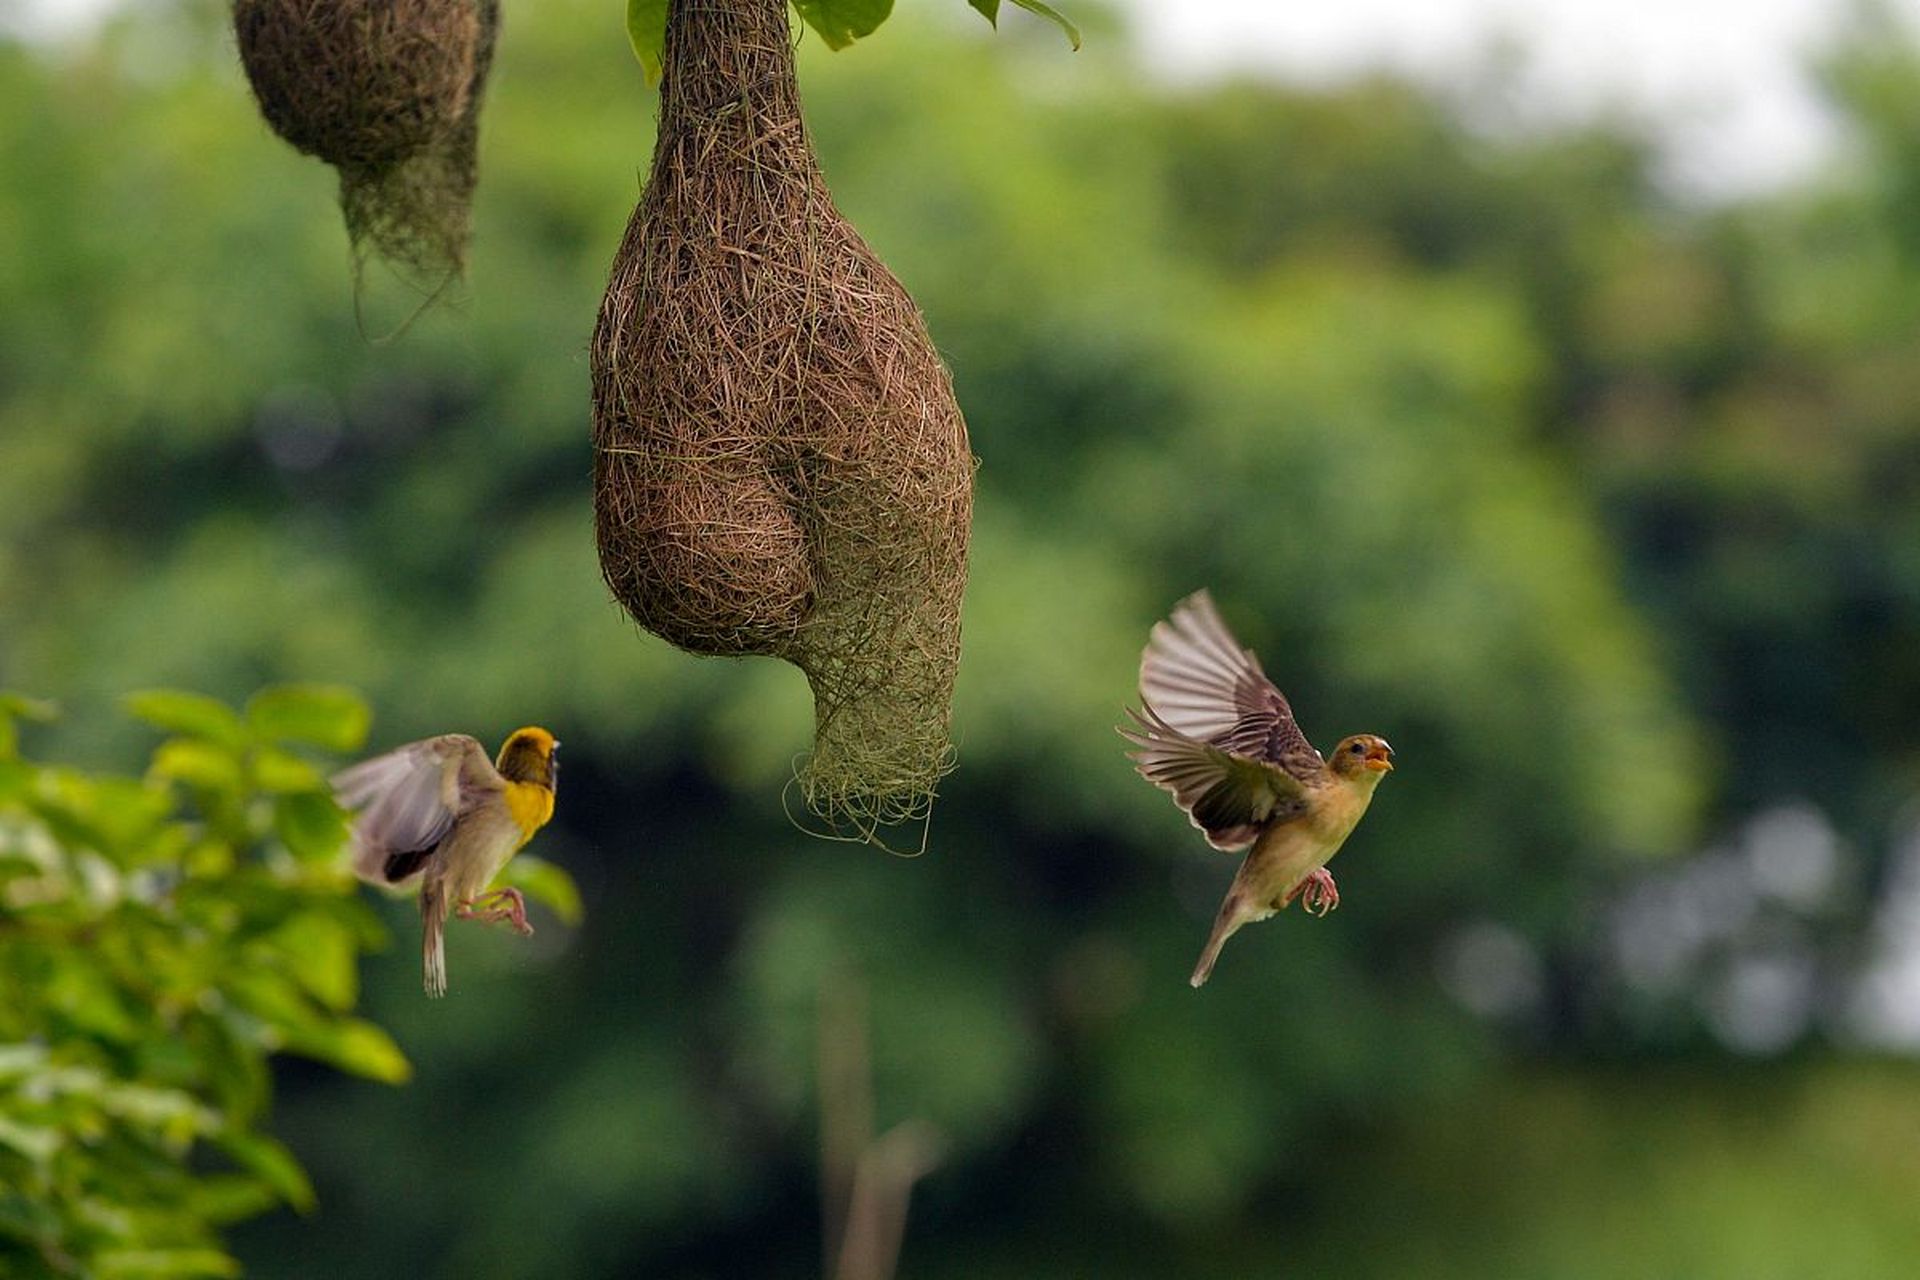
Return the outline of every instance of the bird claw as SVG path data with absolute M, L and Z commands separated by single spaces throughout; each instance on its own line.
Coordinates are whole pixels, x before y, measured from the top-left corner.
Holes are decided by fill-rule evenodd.
M 1322 866 L 1309 874 L 1294 891 L 1294 895 L 1299 897 L 1304 911 L 1317 917 L 1323 917 L 1339 906 L 1340 898 L 1338 888 L 1330 873 Z
M 486 923 L 509 922 L 522 937 L 531 936 L 535 930 L 527 919 L 524 897 L 518 888 L 504 887 L 484 894 L 468 902 L 459 904 L 455 912 L 459 918 L 476 920 Z

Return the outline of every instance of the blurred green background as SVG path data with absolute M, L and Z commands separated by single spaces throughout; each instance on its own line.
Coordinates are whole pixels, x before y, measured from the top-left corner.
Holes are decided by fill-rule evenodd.
M 267 680 L 329 680 L 369 694 L 375 744 L 543 722 L 567 742 L 558 816 L 535 848 L 574 872 L 589 912 L 577 931 L 541 915 L 534 940 L 454 928 L 452 999 L 423 1000 L 409 908 L 381 903 L 396 942 L 366 968 L 363 1014 L 391 1029 L 416 1071 L 400 1088 L 283 1060 L 272 1127 L 314 1175 L 318 1210 L 260 1217 L 231 1237 L 253 1277 L 808 1277 L 821 1269 L 814 1007 L 824 974 L 854 974 L 868 992 L 878 1125 L 919 1117 L 946 1136 L 946 1160 L 915 1190 L 902 1276 L 1894 1277 L 1920 1257 L 1920 518 L 1920 41 L 1868 13 L 1815 69 L 1849 131 L 1851 161 L 1790 191 L 1699 207 L 1660 186 L 1651 139 L 1617 120 L 1504 132 L 1472 128 L 1454 96 L 1379 77 L 1311 91 L 1249 81 L 1172 87 L 1127 58 L 1113 17 L 1082 3 L 1085 52 L 1023 18 L 996 36 L 957 6 L 914 5 L 848 53 L 802 47 L 809 117 L 838 203 L 917 296 L 952 370 L 982 464 L 952 774 L 919 861 L 805 839 L 784 821 L 778 796 L 810 727 L 804 682 L 782 665 L 693 659 L 636 630 L 607 598 L 591 549 L 586 344 L 606 269 L 648 161 L 653 104 L 609 0 L 510 5 L 486 115 L 471 285 L 397 341 L 371 346 L 356 333 L 331 173 L 274 140 L 252 110 L 217 3 L 149 3 L 80 41 L 0 47 L 0 685 L 60 700 L 64 719 L 29 736 L 38 754 L 134 769 L 147 742 L 115 710 L 126 689 L 171 684 L 237 700 Z M 1233 867 L 1130 770 L 1113 733 L 1150 622 L 1206 584 L 1322 744 L 1363 729 L 1392 739 L 1400 766 L 1337 865 L 1344 905 L 1324 922 L 1289 914 L 1238 936 L 1203 992 L 1184 982 Z

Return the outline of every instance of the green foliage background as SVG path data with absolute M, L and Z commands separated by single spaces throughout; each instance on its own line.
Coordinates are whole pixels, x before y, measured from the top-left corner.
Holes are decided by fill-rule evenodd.
M 486 119 L 471 291 L 388 345 L 357 336 L 329 174 L 279 145 L 252 114 L 215 4 L 150 5 L 79 46 L 0 50 L 0 685 L 59 699 L 63 719 L 25 730 L 34 756 L 137 771 L 153 739 L 117 713 L 126 689 L 192 687 L 236 703 L 265 681 L 324 681 L 366 691 L 375 747 L 431 732 L 549 724 L 567 744 L 559 815 L 537 850 L 575 873 L 589 910 L 577 931 L 544 916 L 533 941 L 454 929 L 451 1000 L 422 1001 L 406 907 L 379 903 L 403 942 L 365 964 L 362 1015 L 389 1029 L 415 1070 L 401 1089 L 280 1058 L 272 1131 L 311 1173 L 318 1210 L 264 1217 L 232 1235 L 253 1276 L 815 1275 L 814 996 L 823 973 L 851 968 L 870 985 L 879 1120 L 930 1119 L 953 1145 L 915 1200 L 903 1275 L 1906 1275 L 1920 1072 L 1877 1051 L 1851 1010 L 1920 771 L 1920 62 L 1909 34 L 1866 26 L 1822 71 L 1856 138 L 1858 164 L 1800 189 L 1726 208 L 1689 208 L 1662 191 L 1646 140 L 1616 123 L 1508 135 L 1471 128 L 1438 96 L 1383 78 L 1312 92 L 1246 82 L 1174 90 L 1142 76 L 1110 21 L 1071 59 L 1048 26 L 903 10 L 877 40 L 800 58 L 811 120 L 838 202 L 919 298 L 954 373 L 983 464 L 956 727 L 961 755 L 919 862 L 808 841 L 785 824 L 777 795 L 809 733 L 804 683 L 777 664 L 697 661 L 637 633 L 605 596 L 591 552 L 585 346 L 605 270 L 647 160 L 652 97 L 605 0 L 555 0 L 508 15 Z M 1326 922 L 1284 917 L 1236 938 L 1204 993 L 1183 982 L 1231 867 L 1129 771 L 1112 732 L 1149 622 L 1202 583 L 1284 684 L 1315 740 L 1380 731 L 1402 764 L 1337 868 L 1345 901 Z M 1736 858 L 1755 819 L 1788 804 L 1832 828 L 1832 876 L 1819 896 L 1769 897 Z M 1754 963 L 1810 975 L 1786 1035 L 1744 1039 L 1724 1011 Z M 1661 912 L 1732 867 L 1745 914 Z M 1633 958 L 1685 935 L 1687 963 L 1649 978 Z

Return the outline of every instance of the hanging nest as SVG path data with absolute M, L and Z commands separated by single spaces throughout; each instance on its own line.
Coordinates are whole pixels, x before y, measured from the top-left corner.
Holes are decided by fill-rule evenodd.
M 331 164 L 339 174 L 342 209 L 358 267 L 375 253 L 433 290 L 463 272 L 470 233 L 470 204 L 476 180 L 478 117 L 499 23 L 499 0 L 234 0 L 233 17 L 239 52 L 261 113 L 275 132 L 297 149 Z
M 619 247 L 592 344 L 596 519 L 601 568 L 615 595 L 642 626 L 697 654 L 780 656 L 804 670 L 815 698 L 815 748 L 799 779 L 811 810 L 870 837 L 875 825 L 922 817 L 951 758 L 948 730 L 970 522 L 973 461 L 950 381 L 911 298 L 834 207 L 810 147 L 800 112 L 786 0 L 673 0 L 668 23 L 659 129 L 650 182 Z

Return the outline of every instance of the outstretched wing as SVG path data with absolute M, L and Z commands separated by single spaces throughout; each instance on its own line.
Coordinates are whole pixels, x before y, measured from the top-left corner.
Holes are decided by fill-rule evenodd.
M 413 742 L 339 772 L 331 781 L 339 803 L 356 814 L 352 835 L 354 872 L 361 878 L 384 885 L 398 885 L 416 875 L 456 821 L 482 794 L 503 785 L 480 743 L 468 735 L 450 734 Z
M 1256 657 L 1232 636 L 1204 588 L 1177 604 L 1168 619 L 1155 625 L 1141 660 L 1140 691 L 1150 711 L 1175 733 L 1231 754 L 1271 763 L 1302 783 L 1313 785 L 1324 775 L 1325 761 L 1298 727 L 1287 699 L 1263 672 Z
M 1297 815 L 1308 807 L 1303 782 L 1274 764 L 1196 740 L 1173 727 L 1149 706 L 1144 713 L 1128 710 L 1134 726 L 1120 728 L 1120 733 L 1140 749 L 1128 754 L 1144 778 L 1168 791 L 1215 848 L 1234 853 L 1251 845 L 1267 822 Z

